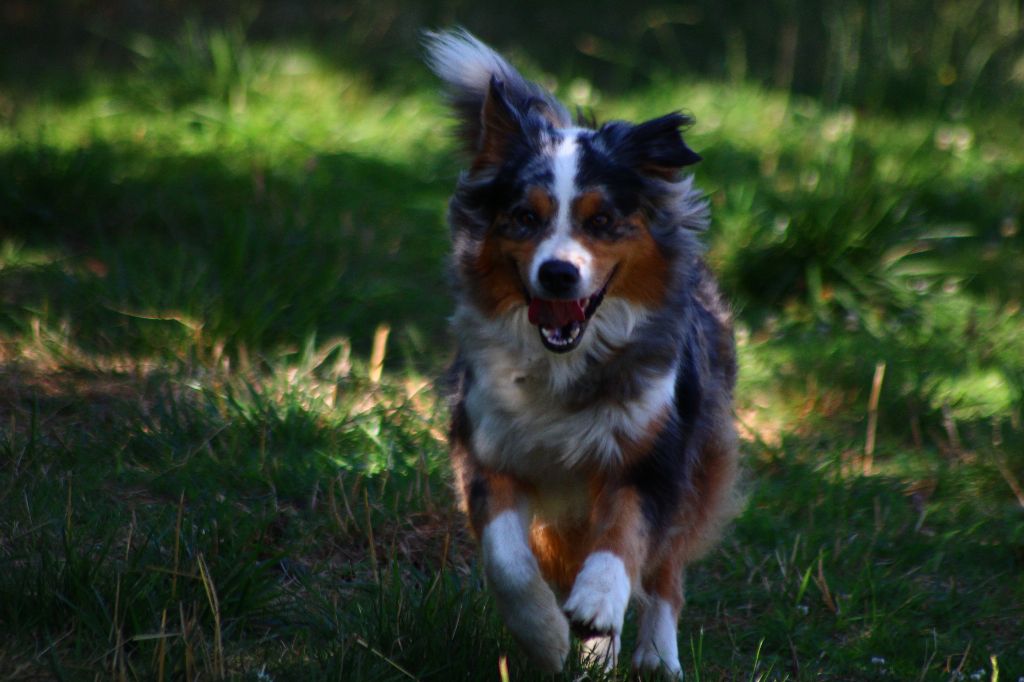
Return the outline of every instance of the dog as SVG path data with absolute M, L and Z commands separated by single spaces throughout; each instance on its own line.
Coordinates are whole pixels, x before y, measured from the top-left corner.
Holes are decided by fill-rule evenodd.
M 535 666 L 545 671 L 561 671 L 570 650 L 570 629 L 581 638 L 580 654 L 612 669 L 619 655 L 624 616 L 632 597 L 638 609 L 638 635 L 632 662 L 635 669 L 681 676 L 676 623 L 684 602 L 684 567 L 708 551 L 740 506 L 736 489 L 738 458 L 731 401 L 737 368 L 730 312 L 703 260 L 699 235 L 710 223 L 707 203 L 683 169 L 702 159 L 684 143 L 682 131 L 692 120 L 677 112 L 636 124 L 613 120 L 597 127 L 575 119 L 551 93 L 520 75 L 506 60 L 463 29 L 425 35 L 427 64 L 443 80 L 469 166 L 460 176 L 449 206 L 457 352 L 448 374 L 451 413 L 450 452 L 456 491 L 481 550 L 484 571 L 503 621 Z

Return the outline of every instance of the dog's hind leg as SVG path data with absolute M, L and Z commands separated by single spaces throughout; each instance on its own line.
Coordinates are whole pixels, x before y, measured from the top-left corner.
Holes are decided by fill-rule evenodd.
M 685 567 L 703 555 L 717 540 L 724 524 L 738 512 L 742 501 L 734 489 L 737 472 L 737 453 L 732 428 L 727 416 L 721 418 L 718 432 L 703 445 L 700 465 L 694 469 L 689 501 L 677 510 L 670 535 L 671 539 L 660 544 L 659 556 L 651 559 L 651 569 L 645 571 L 643 582 L 644 591 L 649 597 L 640 612 L 637 646 L 633 658 L 633 667 L 644 672 L 659 670 L 677 677 L 682 676 L 678 655 L 677 627 L 679 614 L 684 604 L 684 587 Z

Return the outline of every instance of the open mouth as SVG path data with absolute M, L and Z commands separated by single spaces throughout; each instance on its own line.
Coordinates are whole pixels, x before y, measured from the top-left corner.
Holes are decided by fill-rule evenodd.
M 601 303 L 608 287 L 607 281 L 600 290 L 586 298 L 566 300 L 528 297 L 529 306 L 528 313 L 529 323 L 537 325 L 542 343 L 548 350 L 559 353 L 568 352 L 577 347 L 582 338 L 589 321 Z

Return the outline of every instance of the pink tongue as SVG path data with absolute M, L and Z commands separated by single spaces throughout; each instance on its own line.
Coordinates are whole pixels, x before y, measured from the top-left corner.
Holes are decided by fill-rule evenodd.
M 583 322 L 586 318 L 585 305 L 588 299 L 574 300 L 547 300 L 534 298 L 529 305 L 528 318 L 531 324 L 553 328 L 561 328 L 572 322 Z

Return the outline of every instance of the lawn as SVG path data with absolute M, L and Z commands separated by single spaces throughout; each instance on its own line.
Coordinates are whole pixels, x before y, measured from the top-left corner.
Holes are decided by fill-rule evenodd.
M 747 16 L 725 37 L 722 68 L 671 51 L 672 35 L 651 23 L 657 49 L 640 64 L 641 32 L 616 53 L 599 38 L 568 41 L 560 58 L 546 39 L 510 22 L 507 38 L 473 10 L 380 20 L 398 1 L 292 17 L 285 4 L 271 2 L 240 17 L 146 14 L 132 3 L 78 25 L 84 11 L 75 4 L 52 29 L 34 3 L 14 2 L 1 19 L 9 50 L 0 63 L 0 679 L 476 680 L 533 679 L 495 615 L 464 520 L 454 507 L 446 461 L 446 413 L 435 384 L 449 356 L 445 208 L 460 166 L 445 110 L 410 38 L 423 23 L 460 20 L 519 55 L 527 72 L 602 119 L 653 117 L 682 107 L 697 118 L 686 139 L 705 159 L 694 170 L 713 207 L 707 254 L 736 308 L 741 367 L 736 416 L 743 439 L 747 506 L 716 552 L 691 570 L 679 637 L 683 667 L 690 680 L 1024 680 L 1024 236 L 1023 29 L 1015 3 L 991 3 L 1002 28 L 985 38 L 986 12 L 950 1 L 930 36 L 949 32 L 949 63 L 867 80 L 852 67 L 816 77 L 804 64 L 779 77 L 765 76 L 757 59 L 773 44 Z M 561 679 L 629 679 L 626 657 L 611 676 L 571 663 Z M 869 48 L 871 21 L 850 25 L 836 12 L 824 17 L 833 37 L 857 29 Z M 715 28 L 722 17 L 669 15 L 667 26 Z M 992 86 L 993 71 L 1005 61 L 1008 80 Z M 586 21 L 612 21 L 607 7 Z M 627 615 L 626 651 L 636 630 Z

